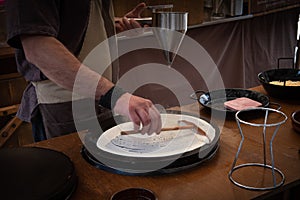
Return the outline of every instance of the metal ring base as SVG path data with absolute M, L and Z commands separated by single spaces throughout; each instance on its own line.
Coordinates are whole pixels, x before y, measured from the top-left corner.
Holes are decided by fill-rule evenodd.
M 285 177 L 283 173 L 278 169 L 269 165 L 267 165 L 260 163 L 245 163 L 247 164 L 242 164 L 234 167 L 229 173 L 229 178 L 232 182 L 234 184 L 242 188 L 244 188 L 250 190 L 259 190 L 261 191 L 274 189 L 279 187 L 284 184 L 285 178 Z M 274 186 L 268 187 L 255 187 L 244 185 L 234 180 L 232 176 L 233 172 L 241 168 L 247 167 L 251 167 L 252 166 L 257 166 L 271 169 L 275 171 L 280 175 L 282 179 L 280 183 L 276 184 L 276 182 L 275 181 Z M 276 174 L 273 174 L 273 178 L 275 175 Z

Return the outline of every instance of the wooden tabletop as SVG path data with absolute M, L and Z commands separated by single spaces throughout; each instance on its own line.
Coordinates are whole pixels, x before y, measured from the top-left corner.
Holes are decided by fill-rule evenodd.
M 295 132 L 292 128 L 290 116 L 293 111 L 300 110 L 300 101 L 286 101 L 270 98 L 272 102 L 280 103 L 282 111 L 288 116 L 288 120 L 280 128 L 273 145 L 273 150 L 275 158 L 275 166 L 282 171 L 285 176 L 285 180 L 284 185 L 274 190 L 262 191 L 254 191 L 241 188 L 233 184 L 228 177 L 228 173 L 230 170 L 241 139 L 238 127 L 234 119 L 227 119 L 221 131 L 220 142 L 220 147 L 214 158 L 194 168 L 171 174 L 151 176 L 128 176 L 115 174 L 95 168 L 84 160 L 80 153 L 82 147 L 82 143 L 77 134 L 72 134 L 33 144 L 33 146 L 43 147 L 61 151 L 71 158 L 75 165 L 76 171 L 79 178 L 79 183 L 77 188 L 71 199 L 77 200 L 92 199 L 109 199 L 115 192 L 132 187 L 142 187 L 152 190 L 157 196 L 159 200 L 190 199 L 250 199 L 259 197 L 263 198 L 274 194 L 300 185 L 300 134 Z M 245 153 L 241 153 L 238 163 L 245 163 L 256 159 L 262 162 L 263 152 L 259 149 L 262 143 L 262 139 L 259 133 L 254 132 L 247 136 L 248 143 L 245 143 Z M 259 170 L 253 170 L 249 172 L 241 172 L 240 178 L 247 183 L 247 180 L 256 179 L 258 183 L 263 182 L 257 174 Z M 199 112 L 200 107 L 201 116 L 208 116 L 207 112 L 204 112 L 202 107 L 197 103 L 182 107 L 182 110 L 194 113 Z M 257 87 L 252 89 L 266 94 L 262 87 Z M 218 118 L 214 121 L 218 124 Z M 268 156 L 267 161 L 271 160 Z

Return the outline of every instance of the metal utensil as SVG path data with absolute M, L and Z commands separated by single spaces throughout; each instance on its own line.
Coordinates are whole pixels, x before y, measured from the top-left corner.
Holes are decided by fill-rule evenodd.
M 164 51 L 164 54 L 166 59 L 169 66 L 171 66 L 177 52 L 185 34 L 187 30 L 188 17 L 188 13 L 186 12 L 163 12 L 159 11 L 161 12 L 154 12 L 152 15 L 152 27 L 156 27 L 158 28 L 153 28 L 153 32 L 159 43 L 159 44 Z M 182 34 L 175 33 L 177 32 L 175 31 L 182 33 Z
M 297 25 L 297 43 L 295 47 L 294 63 L 294 68 L 299 69 L 300 67 L 300 14 L 299 17 Z
M 146 25 L 151 26 L 152 24 L 152 17 L 144 17 L 140 18 L 129 18 L 129 20 L 134 20 L 138 22 L 143 26 Z

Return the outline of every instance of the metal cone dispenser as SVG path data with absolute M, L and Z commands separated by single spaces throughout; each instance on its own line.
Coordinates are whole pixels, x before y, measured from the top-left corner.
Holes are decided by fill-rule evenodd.
M 187 30 L 188 18 L 188 13 L 186 12 L 159 11 L 155 10 L 157 9 L 152 9 L 152 25 L 154 34 L 164 52 L 165 57 L 169 66 L 171 66 L 185 34 Z M 178 38 L 178 33 L 175 33 L 175 31 L 182 33 L 180 38 Z M 155 6 L 156 8 L 160 8 L 159 6 Z

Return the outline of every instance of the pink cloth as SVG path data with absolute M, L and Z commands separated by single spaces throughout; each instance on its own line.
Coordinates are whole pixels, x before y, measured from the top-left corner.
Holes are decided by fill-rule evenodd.
M 230 109 L 239 111 L 240 110 L 251 108 L 257 107 L 262 105 L 261 103 L 251 99 L 244 97 L 240 97 L 242 98 L 233 99 L 235 100 L 226 101 L 224 104 L 225 107 Z

